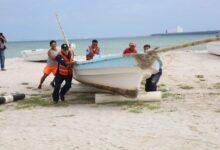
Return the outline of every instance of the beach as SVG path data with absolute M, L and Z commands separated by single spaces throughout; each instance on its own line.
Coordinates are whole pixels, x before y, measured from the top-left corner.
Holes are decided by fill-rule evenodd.
M 172 149 L 183 150 L 183 149 L 202 150 L 209 149 L 214 150 L 220 149 L 220 67 L 220 57 L 208 54 L 206 51 L 189 51 L 185 50 L 166 53 L 161 56 L 164 63 L 163 75 L 159 84 L 159 90 L 163 91 L 163 100 L 159 103 L 141 104 L 132 104 L 128 103 L 99 105 L 95 104 L 91 95 L 87 96 L 77 96 L 70 92 L 68 95 L 68 100 L 67 104 L 56 106 L 52 104 L 37 104 L 29 103 L 28 105 L 21 102 L 16 102 L 0 106 L 0 149 L 20 150 L 31 149 L 51 149 L 55 150 L 80 149 L 101 149 L 115 149 L 128 150 L 139 149 L 168 150 Z M 52 89 L 49 84 L 53 77 L 51 75 L 46 81 L 42 90 L 38 90 L 37 88 L 45 63 L 39 63 L 27 62 L 20 58 L 11 58 L 6 60 L 7 72 L 0 72 L 0 94 L 5 95 L 17 92 L 27 94 L 28 98 L 37 97 L 39 95 L 49 101 L 51 100 L 50 95 Z

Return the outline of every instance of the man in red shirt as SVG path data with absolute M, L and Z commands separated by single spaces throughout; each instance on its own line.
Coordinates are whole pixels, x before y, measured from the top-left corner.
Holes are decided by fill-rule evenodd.
M 133 54 L 137 54 L 138 52 L 136 48 L 136 43 L 134 42 L 130 42 L 129 44 L 129 48 L 126 48 L 123 53 L 125 55 Z

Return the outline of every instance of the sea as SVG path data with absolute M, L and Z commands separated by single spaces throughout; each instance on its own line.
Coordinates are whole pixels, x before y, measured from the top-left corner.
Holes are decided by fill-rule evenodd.
M 99 44 L 101 48 L 102 54 L 106 55 L 111 54 L 120 54 L 122 53 L 124 49 L 128 47 L 129 42 L 133 41 L 137 43 L 137 48 L 139 52 L 142 52 L 143 47 L 145 44 L 149 44 L 153 47 L 162 47 L 160 48 L 168 47 L 180 44 L 187 42 L 199 40 L 203 39 L 216 37 L 216 34 L 192 34 L 188 35 L 172 35 L 145 36 L 133 37 L 111 38 L 98 38 Z M 49 49 L 49 42 L 50 40 L 46 41 L 19 41 L 13 42 L 9 41 L 7 44 L 7 50 L 5 51 L 6 57 L 7 58 L 21 57 L 21 51 L 25 50 L 44 49 Z M 85 55 L 85 52 L 88 47 L 91 43 L 92 39 L 74 39 L 69 41 L 73 42 L 72 43 L 76 44 L 76 49 L 75 51 L 76 55 L 81 55 L 79 56 Z M 196 46 L 187 48 L 187 50 L 206 50 L 206 45 L 199 45 L 201 46 Z M 57 45 L 61 45 L 63 41 L 59 40 Z M 182 50 L 184 49 L 179 49 Z

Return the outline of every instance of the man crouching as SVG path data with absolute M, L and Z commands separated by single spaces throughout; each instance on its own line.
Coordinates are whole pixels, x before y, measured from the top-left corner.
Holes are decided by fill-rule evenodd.
M 54 90 L 52 95 L 54 103 L 58 103 L 60 97 L 61 101 L 65 101 L 65 97 L 64 97 L 67 92 L 68 92 L 71 87 L 72 80 L 73 76 L 73 65 L 74 63 L 73 56 L 74 58 L 73 53 L 69 48 L 67 44 L 62 44 L 61 49 L 61 50 L 57 56 L 56 59 L 58 63 L 58 67 L 57 72 L 55 76 L 55 85 Z M 65 81 L 65 85 L 62 88 L 61 87 L 61 86 L 64 80 Z M 61 88 L 61 90 L 59 89 Z

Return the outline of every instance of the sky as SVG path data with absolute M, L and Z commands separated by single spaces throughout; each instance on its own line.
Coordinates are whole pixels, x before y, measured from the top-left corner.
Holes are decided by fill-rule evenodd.
M 3 32 L 10 41 L 34 40 L 63 39 L 54 15 L 56 11 L 60 15 L 62 24 L 69 39 L 90 38 L 115 37 L 138 36 L 147 35 L 151 34 L 165 32 L 166 29 L 174 28 L 179 25 L 186 31 L 220 30 L 220 0 L 0 0 L 0 13 L 1 17 L 0 26 L 0 32 Z

